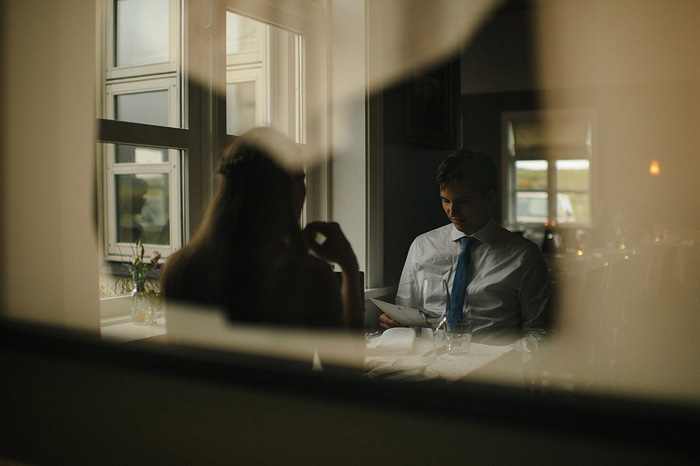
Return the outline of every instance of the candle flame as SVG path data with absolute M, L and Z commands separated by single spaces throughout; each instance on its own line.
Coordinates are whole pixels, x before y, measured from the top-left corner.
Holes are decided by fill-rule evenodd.
M 658 176 L 660 173 L 660 168 L 657 160 L 652 160 L 651 164 L 649 168 L 649 172 L 651 175 Z

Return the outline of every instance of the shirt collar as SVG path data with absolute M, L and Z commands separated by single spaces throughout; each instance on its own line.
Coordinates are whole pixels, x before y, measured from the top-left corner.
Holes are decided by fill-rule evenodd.
M 493 238 L 497 230 L 497 225 L 493 219 L 494 218 L 490 218 L 488 222 L 480 229 L 473 234 L 472 237 L 476 238 L 479 242 L 489 244 Z M 450 241 L 458 241 L 460 238 L 469 236 L 458 230 L 453 224 L 450 233 Z

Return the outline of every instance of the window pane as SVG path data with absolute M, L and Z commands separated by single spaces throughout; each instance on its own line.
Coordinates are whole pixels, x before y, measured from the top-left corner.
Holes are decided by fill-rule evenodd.
M 303 95 L 304 81 L 301 71 L 303 44 L 301 35 L 290 31 L 227 12 L 226 48 L 227 104 L 227 133 L 234 135 L 240 134 L 255 126 L 261 125 L 272 126 L 288 136 L 294 141 L 302 143 L 304 130 L 303 119 Z
M 516 172 L 516 185 L 518 190 L 547 190 L 548 186 L 548 177 L 547 172 L 548 166 L 548 162 L 544 160 L 520 160 L 515 162 Z
M 240 16 L 227 11 L 226 22 L 227 20 L 226 31 L 226 51 L 227 55 L 239 53 L 252 52 L 256 51 L 258 38 L 257 35 L 257 22 L 248 18 Z
M 526 223 L 543 223 L 548 221 L 548 196 L 547 192 L 516 192 L 516 221 Z
M 116 163 L 133 163 L 144 164 L 165 163 L 169 162 L 168 149 L 148 147 L 141 147 L 126 145 L 115 145 L 115 157 Z
M 577 193 L 559 193 L 557 196 L 557 222 L 562 223 L 572 222 L 581 223 L 586 223 L 590 222 L 590 193 Z
M 132 174 L 116 176 L 116 191 L 118 217 L 117 222 L 117 242 L 136 243 L 139 239 L 146 244 L 155 244 L 166 245 L 170 244 L 169 193 L 169 174 L 156 173 L 154 174 Z
M 254 127 L 256 122 L 256 108 L 255 81 L 233 83 L 227 85 L 227 102 L 226 106 L 227 112 L 227 134 L 234 135 L 239 135 Z
M 116 0 L 116 25 L 115 52 L 116 60 L 115 66 L 120 67 L 146 65 L 170 62 L 170 0 Z
M 589 168 L 590 164 L 589 160 L 556 160 L 557 180 L 557 185 L 559 190 L 583 190 L 588 191 L 590 184 Z
M 169 126 L 169 90 L 157 90 L 153 91 L 124 94 L 119 94 L 114 96 L 115 116 L 116 120 L 155 125 L 162 126 Z

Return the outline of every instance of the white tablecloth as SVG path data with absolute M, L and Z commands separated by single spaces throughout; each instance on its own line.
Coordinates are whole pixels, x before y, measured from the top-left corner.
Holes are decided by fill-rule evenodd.
M 420 335 L 415 338 L 413 346 L 410 351 L 396 352 L 387 351 L 377 347 L 381 335 L 373 335 L 368 337 L 367 352 L 365 367 L 370 378 L 396 378 L 425 379 L 439 378 L 449 380 L 455 380 L 463 378 L 475 371 L 495 361 L 514 350 L 511 346 L 495 346 L 471 343 L 468 354 L 460 355 L 439 354 L 445 345 L 445 340 L 437 340 L 438 356 L 432 354 L 433 342 L 432 338 Z

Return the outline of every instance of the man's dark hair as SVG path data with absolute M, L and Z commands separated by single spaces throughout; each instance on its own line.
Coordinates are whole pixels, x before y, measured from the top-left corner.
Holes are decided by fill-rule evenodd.
M 458 184 L 464 184 L 476 191 L 484 198 L 492 189 L 495 194 L 497 188 L 498 170 L 492 158 L 484 152 L 462 149 L 452 153 L 445 159 L 441 163 L 438 167 L 435 178 L 440 190 Z

